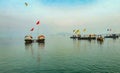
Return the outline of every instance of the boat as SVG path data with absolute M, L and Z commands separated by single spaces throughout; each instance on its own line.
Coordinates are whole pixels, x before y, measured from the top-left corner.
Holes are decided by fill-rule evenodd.
M 79 38 L 75 35 L 74 35 L 69 38 L 73 39 L 75 39 Z
M 104 41 L 104 38 L 102 36 L 98 36 L 97 39 L 97 41 Z
M 72 39 L 77 39 L 80 35 L 81 37 L 80 32 L 80 30 L 79 29 L 77 30 L 73 30 L 73 36 L 69 37 Z
M 45 41 L 45 36 L 43 35 L 39 35 L 36 41 L 36 42 L 40 43 L 44 43 Z
M 106 35 L 105 38 L 111 38 L 116 39 L 114 38 L 119 38 L 119 35 L 115 34 L 110 34 L 112 35 Z
M 96 37 L 78 37 L 78 40 L 96 40 Z
M 25 43 L 30 43 L 34 42 L 33 37 L 30 35 L 26 35 L 25 38 Z
M 96 40 L 96 35 L 91 35 L 87 36 L 82 36 L 84 37 L 79 36 L 78 39 L 79 40 Z

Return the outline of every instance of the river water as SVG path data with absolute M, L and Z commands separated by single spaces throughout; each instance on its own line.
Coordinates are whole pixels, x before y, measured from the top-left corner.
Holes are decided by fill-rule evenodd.
M 1 38 L 0 45 L 0 73 L 120 73 L 120 39 L 105 39 L 104 42 L 98 42 L 95 40 L 90 41 L 84 40 L 75 40 L 71 39 L 68 37 L 63 37 L 60 36 L 56 37 L 47 37 L 45 41 L 45 43 L 39 43 L 25 44 L 23 38 L 18 39 L 18 38 L 14 39 L 10 38 Z

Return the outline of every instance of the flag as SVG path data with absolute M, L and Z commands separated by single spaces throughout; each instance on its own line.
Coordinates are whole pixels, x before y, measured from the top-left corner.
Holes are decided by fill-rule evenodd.
M 25 2 L 25 5 L 28 6 L 28 4 L 29 3 Z
M 85 30 L 87 29 L 83 29 L 83 32 L 87 31 Z
M 38 21 L 37 20 L 36 25 L 39 25 L 40 23 L 40 21 Z
M 73 34 L 75 31 L 76 30 L 73 30 Z
M 76 32 L 76 34 L 80 34 L 80 30 L 76 30 L 75 34 Z
M 112 29 L 107 29 L 107 31 L 112 31 Z
M 29 31 L 33 31 L 35 29 L 33 28 Z

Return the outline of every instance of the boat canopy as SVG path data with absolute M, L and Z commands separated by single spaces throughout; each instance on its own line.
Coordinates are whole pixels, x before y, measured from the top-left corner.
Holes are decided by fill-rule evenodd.
M 34 38 L 30 35 L 27 35 L 26 34 L 25 39 L 31 39 Z
M 38 39 L 45 39 L 45 36 L 44 35 L 40 35 L 39 34 Z

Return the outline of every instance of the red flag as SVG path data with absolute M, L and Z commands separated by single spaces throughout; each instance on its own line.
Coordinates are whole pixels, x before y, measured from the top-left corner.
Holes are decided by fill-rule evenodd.
M 39 25 L 40 23 L 40 21 L 38 21 L 37 20 L 36 25 Z
M 33 31 L 35 29 L 33 28 L 29 31 Z

